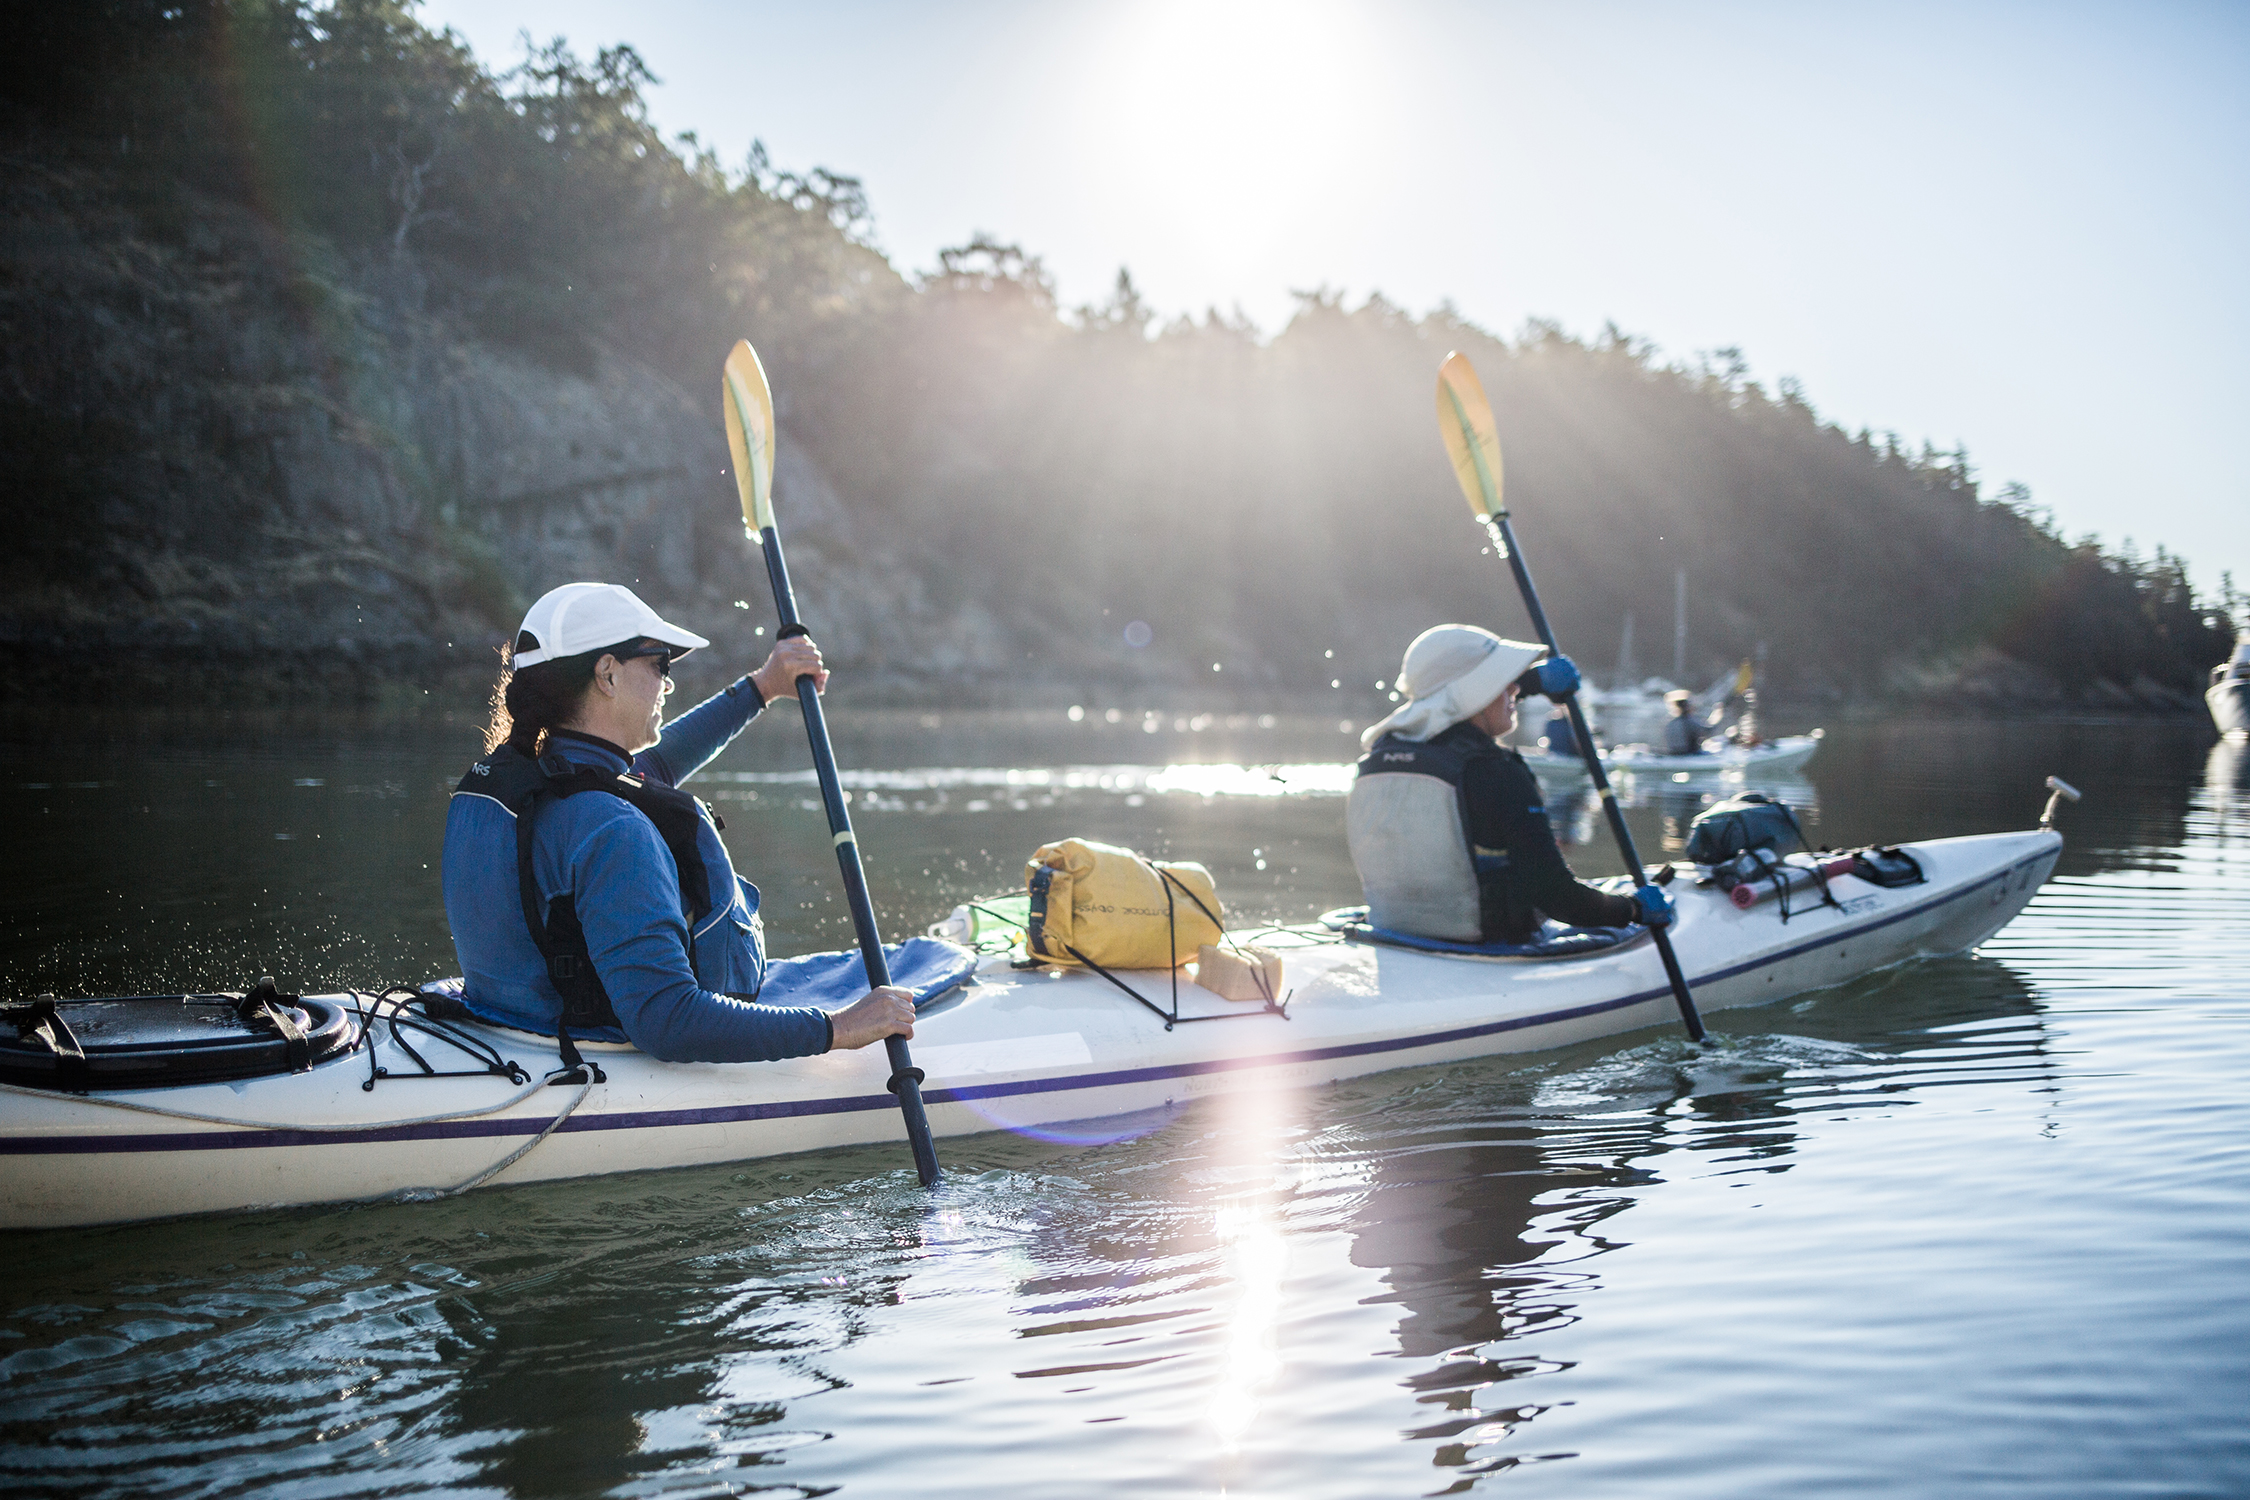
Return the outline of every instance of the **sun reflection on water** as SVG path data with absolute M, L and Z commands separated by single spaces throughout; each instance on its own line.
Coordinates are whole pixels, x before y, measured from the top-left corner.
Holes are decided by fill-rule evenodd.
M 1237 1296 L 1221 1337 L 1216 1383 L 1208 1405 L 1209 1421 L 1223 1454 L 1234 1455 L 1257 1423 L 1267 1393 L 1280 1374 L 1279 1336 L 1289 1256 L 1281 1215 L 1294 1180 L 1281 1169 L 1289 1158 L 1285 1140 L 1287 1095 L 1271 1090 L 1234 1095 L 1224 1106 L 1222 1171 L 1241 1186 L 1216 1202 L 1213 1230 Z

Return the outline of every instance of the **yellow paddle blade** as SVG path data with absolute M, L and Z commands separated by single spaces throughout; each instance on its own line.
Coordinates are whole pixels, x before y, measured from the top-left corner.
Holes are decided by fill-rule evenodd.
M 1507 512 L 1503 500 L 1501 451 L 1490 406 L 1469 360 L 1459 352 L 1453 352 L 1442 362 L 1437 385 L 1437 409 L 1443 441 L 1469 506 L 1481 524 Z
M 1746 658 L 1738 668 L 1734 689 L 1734 693 L 1738 696 L 1747 692 L 1755 682 L 1752 662 Z
M 774 419 L 769 385 L 757 355 L 746 339 L 736 343 L 725 361 L 722 380 L 727 435 L 743 513 L 753 536 L 774 525 L 771 497 L 774 456 Z

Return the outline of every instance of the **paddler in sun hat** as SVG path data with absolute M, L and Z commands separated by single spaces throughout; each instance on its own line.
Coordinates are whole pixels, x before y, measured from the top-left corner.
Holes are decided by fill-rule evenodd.
M 1577 689 L 1579 674 L 1569 659 L 1465 623 L 1426 630 L 1407 648 L 1396 683 L 1407 702 L 1361 735 L 1364 752 L 1346 806 L 1349 844 L 1375 927 L 1458 942 L 1519 943 L 1531 939 L 1546 918 L 1585 928 L 1670 920 L 1671 902 L 1652 884 L 1633 897 L 1607 894 L 1575 880 L 1556 843 L 1536 777 L 1518 752 L 1498 742 L 1515 727 L 1517 701 L 1526 691 L 1559 700 Z
M 560 1036 L 566 1063 L 577 1058 L 571 1038 L 629 1042 L 665 1061 L 775 1060 L 912 1035 L 912 995 L 898 988 L 877 989 L 841 1011 L 755 1005 L 766 967 L 756 887 L 737 876 L 711 810 L 677 787 L 718 754 L 764 707 L 807 674 L 823 689 L 828 675 L 817 647 L 807 636 L 781 640 L 762 665 L 667 725 L 662 721 L 672 662 L 710 641 L 664 619 L 624 586 L 582 581 L 555 588 L 534 603 L 504 653 L 484 755 L 463 778 L 449 805 L 443 859 L 444 898 L 471 1010 L 489 1020 Z

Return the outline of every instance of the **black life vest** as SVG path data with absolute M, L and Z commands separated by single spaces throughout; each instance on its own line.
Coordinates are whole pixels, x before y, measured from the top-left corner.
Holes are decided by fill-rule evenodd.
M 1521 818 L 1530 837 L 1547 814 L 1537 778 L 1519 754 L 1465 722 L 1421 742 L 1386 735 L 1363 756 L 1346 804 L 1348 844 L 1369 904 L 1371 925 L 1462 942 L 1525 942 L 1546 918 L 1529 878 L 1544 861 L 1538 850 L 1521 851 L 1477 842 L 1477 837 L 1499 838 Z M 1472 797 L 1471 778 L 1480 784 Z
M 535 760 L 505 743 L 472 766 L 456 790 L 499 800 L 515 817 L 520 900 L 527 928 L 564 1003 L 557 1027 L 570 1061 L 568 1029 L 619 1025 L 615 1011 L 594 967 L 571 893 L 565 891 L 548 903 L 544 922 L 533 872 L 535 818 L 545 803 L 592 790 L 622 799 L 651 820 L 676 863 L 683 908 L 687 911 L 690 967 L 694 966 L 694 935 L 710 912 L 732 903 L 733 893 L 713 890 L 713 876 L 699 850 L 697 835 L 707 816 L 715 829 L 724 825 L 694 796 L 633 773 L 579 765 L 552 751 Z

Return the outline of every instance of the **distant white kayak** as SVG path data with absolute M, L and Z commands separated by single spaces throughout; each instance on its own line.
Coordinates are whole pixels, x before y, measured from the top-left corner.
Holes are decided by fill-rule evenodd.
M 2205 694 L 2205 699 L 2215 725 L 2223 735 L 2239 738 L 2250 736 L 2250 633 L 2246 633 L 2238 642 L 2229 662 L 2211 672 L 2212 681 Z
M 1810 761 L 1825 733 L 1817 729 L 1808 734 L 1786 737 L 1749 747 L 1732 745 L 1691 755 L 1669 755 L 1643 744 L 1620 745 L 1602 751 L 1603 766 L 1610 772 L 1652 776 L 1719 776 L 1733 773 L 1794 771 Z M 1524 759 L 1536 771 L 1553 774 L 1584 773 L 1584 763 L 1580 757 L 1556 755 L 1543 749 L 1524 749 Z
M 470 1021 L 428 1023 L 364 994 L 296 1001 L 300 1039 L 282 1071 L 229 1081 L 111 1089 L 0 1084 L 0 1228 L 58 1227 L 264 1207 L 392 1198 L 891 1142 L 907 1158 L 881 1047 L 768 1064 L 665 1064 L 625 1045 L 580 1044 L 603 1078 L 545 1083 L 559 1065 L 554 1039 Z M 1067 1123 L 1127 1115 L 1237 1090 L 1318 1085 L 1379 1071 L 1545 1049 L 1650 1027 L 1677 1027 L 1675 1000 L 1646 933 L 1589 955 L 1553 958 L 1454 956 L 1349 940 L 1310 924 L 1239 935 L 1286 952 L 1284 1007 L 1227 1001 L 1180 978 L 1176 1025 L 1090 972 L 1012 969 L 1005 956 L 984 959 L 969 983 L 930 1000 L 912 1044 L 933 1132 L 951 1137 L 998 1129 L 1071 1135 Z M 1970 949 L 2013 919 L 2054 868 L 2063 840 L 2044 829 L 1909 844 L 1926 879 L 1894 888 L 1839 874 L 1828 882 L 1836 902 L 1784 914 L 1778 901 L 1739 909 L 1718 888 L 1673 884 L 1680 914 L 1672 941 L 1703 1012 L 1770 1002 L 1844 982 L 1903 960 Z M 1120 975 L 1157 1005 L 1171 1006 L 1171 975 Z M 37 1058 L 27 1015 L 23 1038 L 8 1044 L 18 1078 Z M 453 1030 L 485 1054 L 442 1040 L 432 1025 Z
M 2250 735 L 2250 680 L 2235 680 L 2216 684 L 2207 690 L 2205 699 L 2215 724 L 2222 734 L 2240 738 Z

